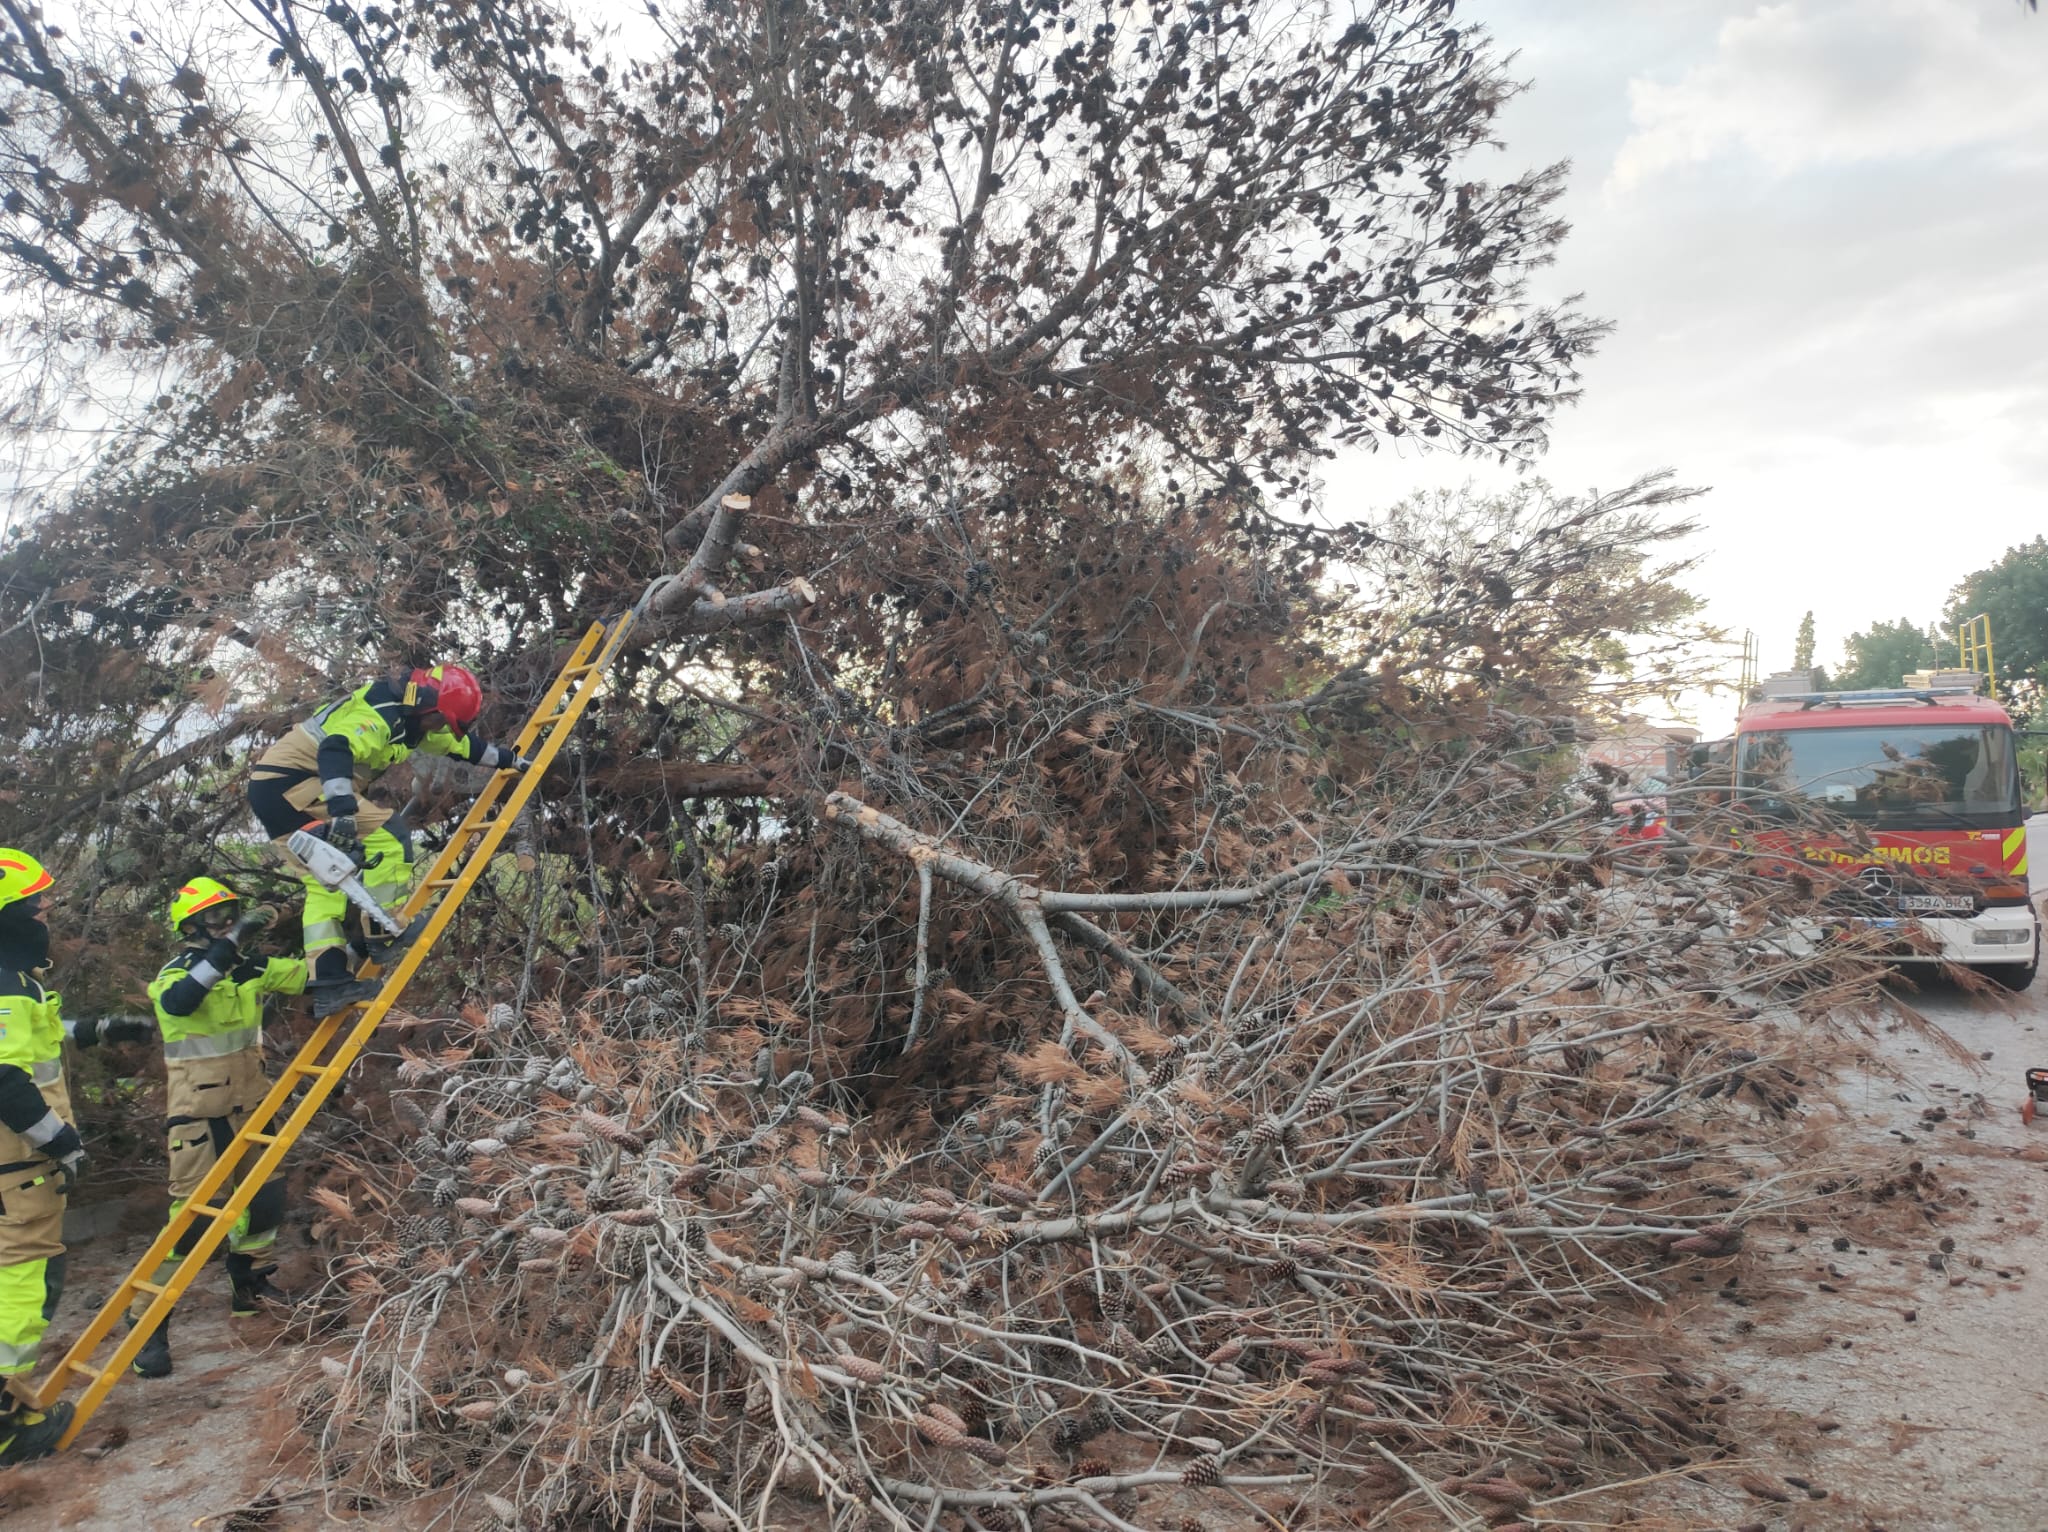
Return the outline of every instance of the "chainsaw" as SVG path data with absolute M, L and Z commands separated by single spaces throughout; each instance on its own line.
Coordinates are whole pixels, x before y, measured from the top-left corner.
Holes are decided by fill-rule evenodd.
M 297 830 L 288 835 L 286 846 L 314 879 L 327 889 L 339 892 L 375 925 L 394 937 L 403 935 L 406 928 L 378 903 L 360 880 L 358 864 L 347 852 L 306 830 Z

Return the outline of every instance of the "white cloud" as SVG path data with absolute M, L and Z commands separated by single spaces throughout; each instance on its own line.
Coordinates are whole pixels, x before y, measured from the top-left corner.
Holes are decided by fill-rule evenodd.
M 1675 167 L 1710 161 L 1733 153 L 1759 160 L 1780 174 L 1821 166 L 1929 157 L 1972 146 L 1997 145 L 2032 154 L 2048 135 L 2048 21 L 2001 0 L 1781 0 L 1729 18 L 1719 28 L 1714 55 L 1671 82 L 1640 76 L 1629 81 L 1632 131 L 1614 158 L 1608 190 L 1620 193 Z

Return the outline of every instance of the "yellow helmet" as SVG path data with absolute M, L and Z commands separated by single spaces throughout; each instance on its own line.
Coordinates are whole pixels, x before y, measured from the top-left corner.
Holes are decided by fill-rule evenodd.
M 12 848 L 0 848 L 0 908 L 47 890 L 54 880 L 37 860 L 24 851 Z
M 196 877 L 180 887 L 170 907 L 170 922 L 174 930 L 182 930 L 186 921 L 205 910 L 223 904 L 238 901 L 238 895 L 224 884 L 207 877 Z

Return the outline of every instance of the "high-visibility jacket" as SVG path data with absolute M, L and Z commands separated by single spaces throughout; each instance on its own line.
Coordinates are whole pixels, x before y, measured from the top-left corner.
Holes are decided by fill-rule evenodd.
M 60 1014 L 61 996 L 45 989 L 34 977 L 0 965 L 0 1166 L 19 1167 L 44 1158 L 41 1148 L 69 1122 L 70 1110 L 61 1057 L 64 1029 Z
M 513 754 L 470 733 L 459 734 L 445 725 L 429 731 L 422 726 L 418 709 L 405 703 L 402 690 L 387 680 L 376 680 L 325 707 L 297 727 L 315 744 L 323 798 L 352 797 L 356 782 L 368 783 L 418 750 L 491 767 L 511 764 Z
M 195 945 L 175 955 L 161 970 L 148 989 L 163 1036 L 166 1061 L 218 1058 L 260 1045 L 264 996 L 271 994 L 303 993 L 308 978 L 306 962 L 297 958 L 252 956 L 238 959 L 225 971 L 215 963 L 227 954 L 210 952 L 209 946 Z

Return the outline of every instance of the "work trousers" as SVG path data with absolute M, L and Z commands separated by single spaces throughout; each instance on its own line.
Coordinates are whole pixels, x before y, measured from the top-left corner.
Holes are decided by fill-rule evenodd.
M 300 729 L 294 729 L 262 756 L 254 766 L 249 789 L 250 802 L 266 831 L 281 843 L 292 832 L 328 818 L 318 774 L 317 744 Z M 365 865 L 361 878 L 366 891 L 395 919 L 411 882 L 410 838 L 402 819 L 390 810 L 363 797 L 359 787 L 357 821 Z M 350 908 L 346 896 L 319 883 L 286 851 L 286 860 L 300 871 L 306 893 L 303 922 L 306 957 L 316 979 L 335 978 L 337 965 L 344 965 Z M 322 953 L 336 954 L 322 965 Z
M 31 1373 L 37 1368 L 41 1340 L 56 1309 L 64 1283 L 65 1251 L 61 1229 L 67 1201 L 56 1165 L 11 1130 L 0 1125 L 0 1377 Z M 40 1088 L 46 1103 L 67 1123 L 74 1121 L 65 1084 L 61 1078 Z
M 170 1215 L 174 1220 L 269 1088 L 259 1044 L 218 1058 L 167 1060 Z M 281 1176 L 264 1185 L 229 1232 L 227 1250 L 256 1256 L 274 1247 L 284 1210 L 285 1186 Z M 159 1267 L 152 1280 L 162 1286 L 180 1263 L 199 1227 L 196 1222 L 185 1240 Z M 130 1307 L 130 1319 L 139 1319 L 149 1306 L 153 1296 L 139 1291 Z

